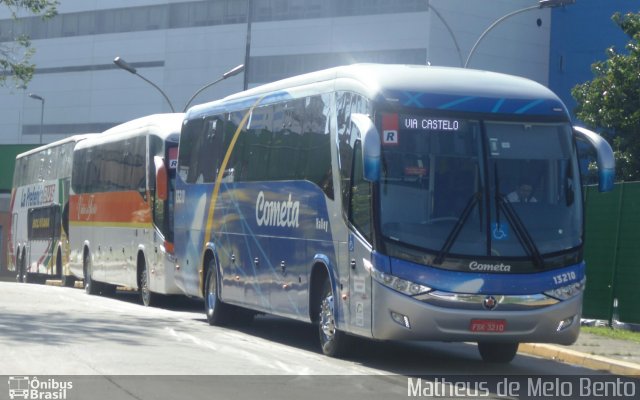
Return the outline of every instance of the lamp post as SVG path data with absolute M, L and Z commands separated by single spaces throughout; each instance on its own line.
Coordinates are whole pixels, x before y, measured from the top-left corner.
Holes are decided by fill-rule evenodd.
M 238 74 L 244 71 L 244 64 L 241 64 L 223 74 L 221 77 L 214 81 L 205 85 L 196 91 L 192 96 L 187 102 L 183 110 L 185 113 L 189 106 L 196 96 L 206 89 L 216 84 L 221 81 Z
M 539 0 L 537 5 L 524 8 L 511 12 L 495 20 L 479 37 L 476 41 L 468 55 L 465 63 L 464 64 L 464 68 L 467 68 L 471 58 L 473 55 L 479 44 L 486 35 L 501 22 L 515 15 L 528 11 L 536 9 L 549 8 L 553 8 L 573 4 L 575 3 L 575 0 Z
M 146 78 L 138 73 L 136 69 L 120 57 L 116 57 L 113 61 L 118 67 L 132 74 L 136 75 L 153 86 L 155 88 L 161 93 L 169 105 L 172 112 L 176 112 L 171 102 L 168 97 L 163 90 L 151 81 Z
M 33 99 L 41 101 L 41 117 L 40 122 L 39 139 L 39 143 L 42 144 L 43 142 L 43 123 L 44 109 L 45 99 L 37 94 L 31 93 L 28 96 Z
M 444 25 L 445 27 L 448 31 L 453 41 L 457 51 L 461 67 L 463 64 L 462 54 L 457 40 L 453 31 L 447 22 L 439 12 L 436 8 L 434 8 L 430 1 L 427 5 L 428 9 L 432 11 Z

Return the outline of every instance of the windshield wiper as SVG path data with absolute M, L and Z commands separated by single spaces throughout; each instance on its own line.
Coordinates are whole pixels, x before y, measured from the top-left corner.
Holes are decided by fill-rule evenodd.
M 536 268 L 540 269 L 544 269 L 544 261 L 533 239 L 522 221 L 514 209 L 512 205 L 500 191 L 499 186 L 499 180 L 498 176 L 497 165 L 494 165 L 496 192 L 495 190 L 496 213 L 496 229 L 500 228 L 499 212 L 500 208 L 504 213 L 507 220 L 514 230 L 518 240 L 528 254 L 532 259 Z
M 483 191 L 481 190 L 471 195 L 458 220 L 445 241 L 443 246 L 436 257 L 432 262 L 436 265 L 441 265 L 445 258 L 449 253 L 451 248 L 457 239 L 461 231 L 475 206 L 481 201 Z

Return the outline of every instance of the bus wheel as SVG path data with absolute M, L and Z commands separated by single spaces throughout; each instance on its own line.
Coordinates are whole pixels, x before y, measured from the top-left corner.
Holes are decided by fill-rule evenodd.
M 99 283 L 94 281 L 93 280 L 91 275 L 92 273 L 92 266 L 88 254 L 85 254 L 83 262 L 84 283 L 85 293 L 92 295 L 96 295 L 100 293 Z
M 213 259 L 209 263 L 205 282 L 204 303 L 207 320 L 210 325 L 215 325 L 219 326 L 224 325 L 229 322 L 230 313 L 228 305 L 219 300 L 217 269 L 215 262 Z
M 517 352 L 520 343 L 500 343 L 478 342 L 478 349 L 483 361 L 493 363 L 508 363 L 513 360 Z
M 74 287 L 75 283 L 75 277 L 71 275 L 68 276 L 64 274 L 62 263 L 62 256 L 60 251 L 59 249 L 57 255 L 56 259 L 57 273 L 59 275 L 61 280 L 62 286 L 67 287 Z
M 75 285 L 75 277 L 71 275 L 64 275 L 64 273 L 61 277 L 61 282 L 64 287 L 74 287 Z
M 19 250 L 18 250 L 16 258 L 16 281 L 17 283 L 21 283 L 24 281 L 23 280 L 22 259 L 19 254 Z
M 160 295 L 155 293 L 150 290 L 149 285 L 149 274 L 148 269 L 145 262 L 142 262 L 141 269 L 139 287 L 141 300 L 143 305 L 148 307 L 151 306 L 157 306 L 160 302 Z
M 334 296 L 330 280 L 327 278 L 324 283 L 320 305 L 319 324 L 319 331 L 320 343 L 323 353 L 328 356 L 335 357 L 340 357 L 346 355 L 350 337 L 345 333 L 340 331 L 336 328 L 335 317 L 335 307 Z

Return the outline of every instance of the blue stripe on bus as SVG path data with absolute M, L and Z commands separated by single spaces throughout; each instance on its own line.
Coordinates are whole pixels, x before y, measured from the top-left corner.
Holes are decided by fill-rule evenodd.
M 513 273 L 487 273 L 454 271 L 421 265 L 393 258 L 390 261 L 391 274 L 400 278 L 428 286 L 436 290 L 455 293 L 506 295 L 516 295 L 537 294 L 582 280 L 585 275 L 585 263 L 583 262 L 563 268 L 540 272 L 523 274 Z
M 385 93 L 385 99 L 397 98 L 401 105 L 408 107 L 428 109 L 486 113 L 499 113 L 506 114 L 556 116 L 563 115 L 565 108 L 559 101 L 549 98 L 542 98 L 538 99 L 534 98 L 523 99 L 515 98 L 502 98 L 475 96 L 465 96 L 446 94 L 424 93 L 404 91 L 391 91 Z

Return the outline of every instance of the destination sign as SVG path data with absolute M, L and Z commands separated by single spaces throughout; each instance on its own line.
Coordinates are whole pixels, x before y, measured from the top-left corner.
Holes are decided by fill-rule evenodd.
M 400 129 L 411 130 L 434 131 L 454 132 L 463 130 L 464 126 L 464 122 L 460 120 L 454 119 L 439 118 L 419 116 L 404 115 L 400 117 Z

